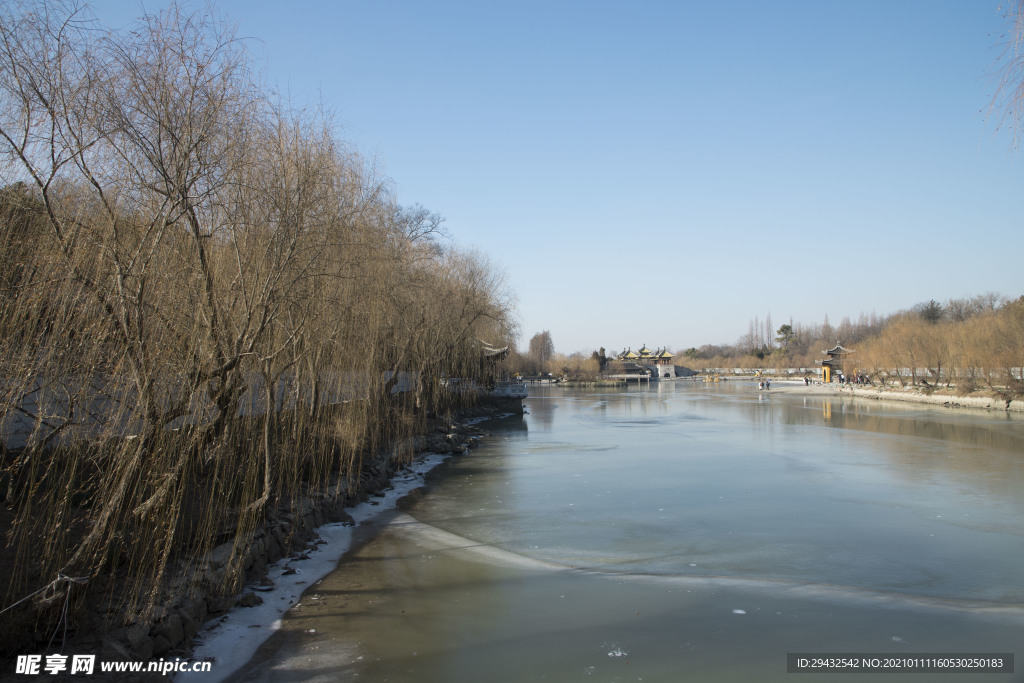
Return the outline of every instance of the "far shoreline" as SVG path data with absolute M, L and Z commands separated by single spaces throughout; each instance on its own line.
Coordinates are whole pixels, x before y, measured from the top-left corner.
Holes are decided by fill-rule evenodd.
M 835 383 L 827 384 L 817 382 L 806 386 L 802 380 L 772 380 L 773 387 L 764 391 L 809 395 L 846 396 L 865 399 L 942 406 L 953 409 L 975 409 L 979 410 L 1024 413 L 1024 400 L 1017 399 L 1008 401 L 997 397 L 985 396 L 958 396 L 954 394 L 938 392 L 927 394 L 918 389 L 910 388 L 903 389 L 870 385 L 844 385 Z M 754 381 L 753 378 L 744 378 L 739 381 Z
M 875 385 L 827 383 L 812 380 L 808 386 L 803 379 L 765 375 L 763 379 L 771 383 L 771 387 L 761 390 L 767 392 L 800 394 L 808 396 L 846 396 L 874 400 L 942 406 L 952 409 L 969 409 L 1018 413 L 1024 413 L 1024 400 L 1018 399 L 1008 400 L 993 396 L 983 395 L 961 396 L 939 390 L 929 394 L 916 387 L 883 387 Z M 600 388 L 633 386 L 638 383 L 621 380 L 598 380 L 592 381 L 568 380 L 554 385 L 566 388 Z M 640 386 L 662 383 L 691 382 L 697 384 L 714 384 L 696 376 L 680 377 L 641 382 Z M 763 378 L 747 374 L 721 377 L 720 382 L 757 384 Z

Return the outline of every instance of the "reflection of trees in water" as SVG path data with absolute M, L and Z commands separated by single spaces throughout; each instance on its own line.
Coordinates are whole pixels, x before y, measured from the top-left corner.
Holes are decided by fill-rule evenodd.
M 603 419 L 621 420 L 625 422 L 669 415 L 670 409 L 665 394 L 658 389 L 659 383 L 606 387 L 597 390 L 581 389 L 565 389 L 543 385 L 532 385 L 526 404 L 529 415 L 528 422 L 532 429 L 550 430 L 559 411 L 566 410 L 581 415 Z
M 489 431 L 516 432 L 524 432 L 528 431 L 529 426 L 524 414 L 518 413 L 505 417 L 490 421 L 485 425 Z
M 985 415 L 972 419 L 970 415 L 950 414 L 930 410 L 914 414 L 893 414 L 880 406 L 855 400 L 824 397 L 805 397 L 799 405 L 789 400 L 773 402 L 772 408 L 779 423 L 853 430 L 866 434 L 883 435 L 900 438 L 872 440 L 873 449 L 886 457 L 894 468 L 909 478 L 918 479 L 925 475 L 940 473 L 961 477 L 970 476 L 973 483 L 1001 496 L 1017 496 L 1024 485 L 1024 421 L 1009 415 Z M 742 406 L 753 422 L 765 422 L 763 407 L 755 404 Z
M 524 403 L 528 412 L 528 422 L 532 430 L 550 431 L 554 420 L 554 413 L 557 408 L 554 401 L 547 396 L 540 396 L 534 395 L 541 392 L 532 387 L 530 389 L 530 397 Z
M 729 421 L 740 431 L 748 428 L 773 430 L 775 436 L 786 439 L 790 427 L 822 428 L 856 432 L 860 441 L 851 443 L 871 450 L 873 460 L 881 457 L 902 477 L 913 480 L 935 476 L 970 477 L 972 484 L 1003 498 L 1016 499 L 1024 485 L 1024 420 L 1011 415 L 982 413 L 976 415 L 925 408 L 913 413 L 888 409 L 877 403 L 853 399 L 764 392 L 760 394 L 744 382 L 710 388 L 696 384 L 674 384 L 665 386 L 613 388 L 597 392 L 556 389 L 531 390 L 527 421 L 532 430 L 550 430 L 558 410 L 568 410 L 641 428 L 645 421 L 671 416 L 673 423 L 696 421 Z M 800 437 L 801 448 L 807 447 L 815 437 L 805 432 Z

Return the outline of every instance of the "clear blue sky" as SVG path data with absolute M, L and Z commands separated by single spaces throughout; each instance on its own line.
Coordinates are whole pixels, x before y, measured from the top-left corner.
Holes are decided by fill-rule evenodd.
M 665 345 L 675 349 L 737 341 L 754 317 L 809 324 L 872 312 L 886 314 L 924 301 L 994 292 L 1015 297 L 1024 292 L 1024 157 L 986 116 L 1006 22 L 999 10 L 1004 0 L 811 2 L 555 1 L 480 2 L 248 0 L 215 4 L 215 12 L 237 23 L 269 80 L 298 103 L 321 103 L 335 112 L 340 136 L 376 160 L 395 183 L 400 204 L 420 204 L 444 216 L 455 243 L 486 253 L 518 294 L 523 346 L 536 331 L 550 330 L 557 352 Z M 101 21 L 117 26 L 164 3 L 105 0 L 91 4 Z

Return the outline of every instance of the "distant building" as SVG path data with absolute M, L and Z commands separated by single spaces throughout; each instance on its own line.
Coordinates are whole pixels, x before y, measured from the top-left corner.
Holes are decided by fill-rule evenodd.
M 847 361 L 847 357 L 855 351 L 842 347 L 838 342 L 834 348 L 823 352 L 829 357 L 820 361 L 823 369 L 823 381 L 827 383 L 831 381 L 833 375 L 844 374 Z
M 643 345 L 639 351 L 635 352 L 628 348 L 616 356 L 615 363 L 619 364 L 618 372 L 631 370 L 630 366 L 648 370 L 652 379 L 665 378 L 672 378 L 676 376 L 675 367 L 672 361 L 674 355 L 665 349 L 654 351 Z

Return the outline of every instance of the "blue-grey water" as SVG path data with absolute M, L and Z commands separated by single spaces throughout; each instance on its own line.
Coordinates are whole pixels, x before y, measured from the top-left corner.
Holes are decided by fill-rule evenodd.
M 239 678 L 246 680 L 457 681 L 900 681 L 934 679 L 926 674 L 787 674 L 787 653 L 1014 653 L 1024 655 L 1024 425 L 1021 416 L 850 399 L 802 391 L 804 386 L 761 392 L 750 382 L 673 382 L 612 390 L 533 389 L 526 414 L 489 424 L 493 435 L 471 454 L 449 460 L 396 512 L 363 533 L 364 538 L 331 575 L 313 587 Z M 1024 674 L 943 674 L 942 681 L 1024 681 Z

